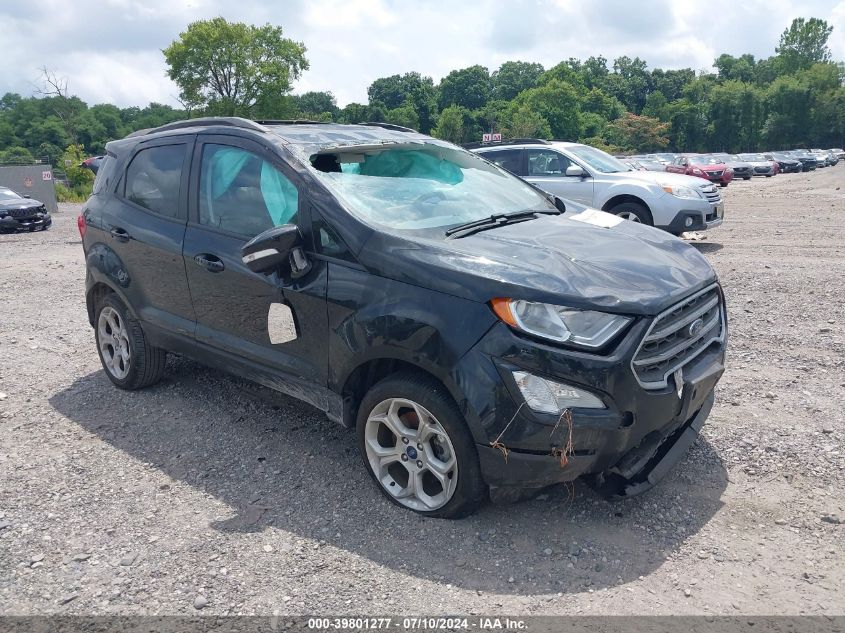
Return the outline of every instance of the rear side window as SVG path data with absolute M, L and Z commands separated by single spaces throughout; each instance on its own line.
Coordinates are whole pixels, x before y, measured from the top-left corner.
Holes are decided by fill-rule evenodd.
M 520 175 L 521 171 L 521 162 L 522 150 L 516 149 L 506 149 L 481 153 L 480 155 L 487 160 L 508 171 L 516 175 Z
M 115 158 L 111 155 L 105 155 L 97 172 L 93 186 L 93 194 L 97 194 L 103 191 L 113 190 L 113 186 L 115 182 L 115 170 L 117 162 Z
M 179 216 L 179 196 L 183 165 L 186 153 L 186 144 L 159 146 L 143 149 L 137 153 L 127 169 L 125 187 L 125 197 L 132 202 L 162 216 L 173 218 Z

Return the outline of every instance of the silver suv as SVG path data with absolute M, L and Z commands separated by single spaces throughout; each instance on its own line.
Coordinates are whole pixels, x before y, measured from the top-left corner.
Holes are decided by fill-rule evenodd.
M 674 234 L 690 231 L 715 228 L 723 222 L 724 206 L 717 187 L 699 178 L 678 174 L 634 170 L 609 154 L 587 145 L 566 142 L 533 140 L 522 140 L 517 143 L 486 145 L 473 148 L 476 153 L 554 195 L 635 221 L 655 226 Z

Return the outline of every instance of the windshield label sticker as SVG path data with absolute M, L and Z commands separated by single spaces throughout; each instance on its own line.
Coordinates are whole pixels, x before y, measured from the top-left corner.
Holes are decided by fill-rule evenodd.
M 587 209 L 580 213 L 569 217 L 569 219 L 585 223 L 604 228 L 611 228 L 623 222 L 623 218 L 595 209 Z
M 294 320 L 290 307 L 281 303 L 271 303 L 269 307 L 268 316 L 268 332 L 271 344 L 283 344 L 294 340 L 298 337 Z

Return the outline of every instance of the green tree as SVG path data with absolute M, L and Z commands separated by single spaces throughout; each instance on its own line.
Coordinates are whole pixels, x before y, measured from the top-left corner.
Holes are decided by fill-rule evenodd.
M 736 80 L 746 82 L 753 82 L 756 76 L 756 64 L 754 56 L 750 54 L 744 54 L 739 57 L 735 57 L 728 54 L 722 54 L 714 61 L 714 65 L 717 69 L 719 78 L 725 80 Z
M 763 93 L 753 84 L 735 80 L 728 80 L 722 84 L 714 87 L 710 95 L 711 148 L 731 152 L 756 150 L 759 146 L 765 121 L 765 99 Z
M 191 23 L 185 31 L 163 51 L 168 68 L 168 76 L 179 86 L 181 102 L 192 107 L 203 107 L 214 113 L 230 115 L 250 115 L 254 106 L 263 95 L 281 95 L 290 91 L 294 80 L 309 67 L 304 44 L 283 37 L 282 29 L 269 24 L 259 27 L 239 22 L 231 23 L 221 17 Z
M 465 133 L 464 122 L 464 116 L 467 110 L 459 106 L 449 106 L 441 111 L 438 117 L 436 125 L 432 131 L 433 136 L 445 140 L 455 143 L 459 143 L 463 142 Z
M 386 121 L 390 123 L 414 129 L 419 129 L 419 118 L 413 105 L 410 101 L 408 101 L 400 107 L 388 110 L 386 117 Z
M 369 105 L 382 104 L 386 116 L 387 111 L 404 106 L 406 102 L 410 102 L 413 106 L 419 119 L 419 129 L 424 133 L 429 133 L 436 117 L 437 103 L 437 93 L 431 77 L 423 77 L 417 72 L 410 72 L 405 74 L 376 79 L 368 88 Z
M 608 125 L 606 135 L 609 142 L 626 150 L 645 152 L 656 151 L 666 148 L 669 143 L 669 139 L 666 135 L 670 128 L 669 124 L 662 123 L 658 120 L 647 116 L 639 116 L 629 112 Z
M 34 163 L 34 158 L 31 152 L 26 147 L 14 146 L 0 152 L 0 164 L 30 164 Z
M 526 105 L 529 110 L 537 113 L 549 123 L 553 138 L 564 140 L 574 140 L 580 137 L 580 99 L 577 91 L 571 84 L 553 79 L 541 86 L 524 91 L 517 96 L 513 103 L 516 109 Z
M 439 106 L 443 109 L 453 105 L 460 106 L 470 110 L 481 108 L 489 101 L 491 92 L 491 82 L 488 68 L 478 65 L 453 71 L 444 77 L 439 86 Z
M 491 98 L 495 100 L 511 100 L 524 90 L 534 87 L 544 71 L 542 64 L 517 61 L 506 61 L 491 76 Z
M 358 103 L 348 103 L 340 112 L 338 118 L 340 122 L 352 124 L 366 122 L 368 121 L 368 106 Z
M 516 108 L 510 117 L 510 121 L 504 129 L 503 132 L 506 137 L 513 138 L 531 138 L 552 139 L 552 132 L 548 121 L 540 114 L 531 110 L 528 105 L 523 105 Z
M 324 113 L 329 113 L 330 117 L 334 118 L 339 111 L 337 107 L 334 95 L 330 92 L 321 91 L 319 92 L 312 91 L 293 97 L 292 101 L 299 113 L 312 116 L 317 117 Z
M 827 43 L 833 29 L 825 20 L 814 18 L 796 18 L 782 34 L 776 51 L 779 61 L 785 72 L 789 73 L 808 68 L 815 63 L 830 61 L 831 55 Z

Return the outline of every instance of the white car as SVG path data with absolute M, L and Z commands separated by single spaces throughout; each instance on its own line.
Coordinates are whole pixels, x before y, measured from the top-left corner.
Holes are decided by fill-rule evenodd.
M 634 170 L 609 154 L 587 145 L 565 142 L 532 140 L 474 147 L 473 151 L 553 195 L 620 216 L 632 221 L 649 224 L 675 234 L 690 231 L 715 228 L 724 221 L 724 205 L 717 187 L 699 178 L 678 174 Z

